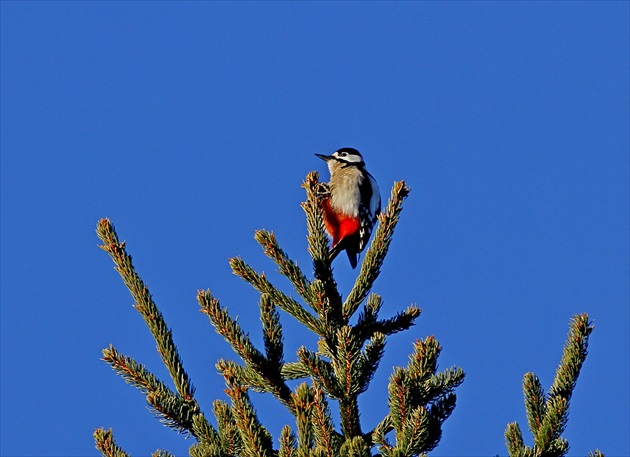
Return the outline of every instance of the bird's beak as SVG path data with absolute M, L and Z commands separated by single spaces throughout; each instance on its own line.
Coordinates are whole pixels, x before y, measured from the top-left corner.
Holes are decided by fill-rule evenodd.
M 323 160 L 327 162 L 328 161 L 334 158 L 332 155 L 314 154 L 318 157 Z

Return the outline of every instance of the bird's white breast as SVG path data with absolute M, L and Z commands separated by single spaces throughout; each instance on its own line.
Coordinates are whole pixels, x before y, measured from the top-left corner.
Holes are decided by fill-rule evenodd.
M 329 185 L 330 185 L 332 205 L 334 209 L 347 215 L 353 217 L 359 217 L 359 209 L 361 201 L 360 186 L 363 180 L 363 175 L 359 170 L 354 167 L 349 167 L 336 171 L 331 178 Z

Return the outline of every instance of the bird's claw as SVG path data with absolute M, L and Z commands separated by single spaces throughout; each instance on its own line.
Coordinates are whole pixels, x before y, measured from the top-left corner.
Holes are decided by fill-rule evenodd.
M 317 199 L 322 200 L 329 198 L 331 194 L 330 189 L 327 183 L 324 183 L 320 182 L 318 183 L 317 183 L 314 189 L 314 193 Z

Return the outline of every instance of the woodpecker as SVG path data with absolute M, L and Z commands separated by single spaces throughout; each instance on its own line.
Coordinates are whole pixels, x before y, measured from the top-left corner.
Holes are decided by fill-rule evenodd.
M 359 254 L 365 247 L 370 237 L 374 225 L 381 210 L 381 198 L 379 189 L 375 179 L 365 168 L 365 163 L 361 154 L 355 148 L 345 147 L 336 151 L 331 155 L 315 154 L 326 162 L 331 176 L 328 185 L 330 193 L 324 199 L 322 204 L 325 226 L 332 239 L 331 261 L 343 250 L 346 250 L 352 269 L 356 268 Z

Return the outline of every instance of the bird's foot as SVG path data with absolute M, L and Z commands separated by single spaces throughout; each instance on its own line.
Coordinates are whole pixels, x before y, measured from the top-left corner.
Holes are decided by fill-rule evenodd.
M 315 186 L 314 189 L 314 193 L 318 200 L 324 200 L 328 198 L 330 198 L 331 194 L 330 189 L 327 183 L 318 182 Z

